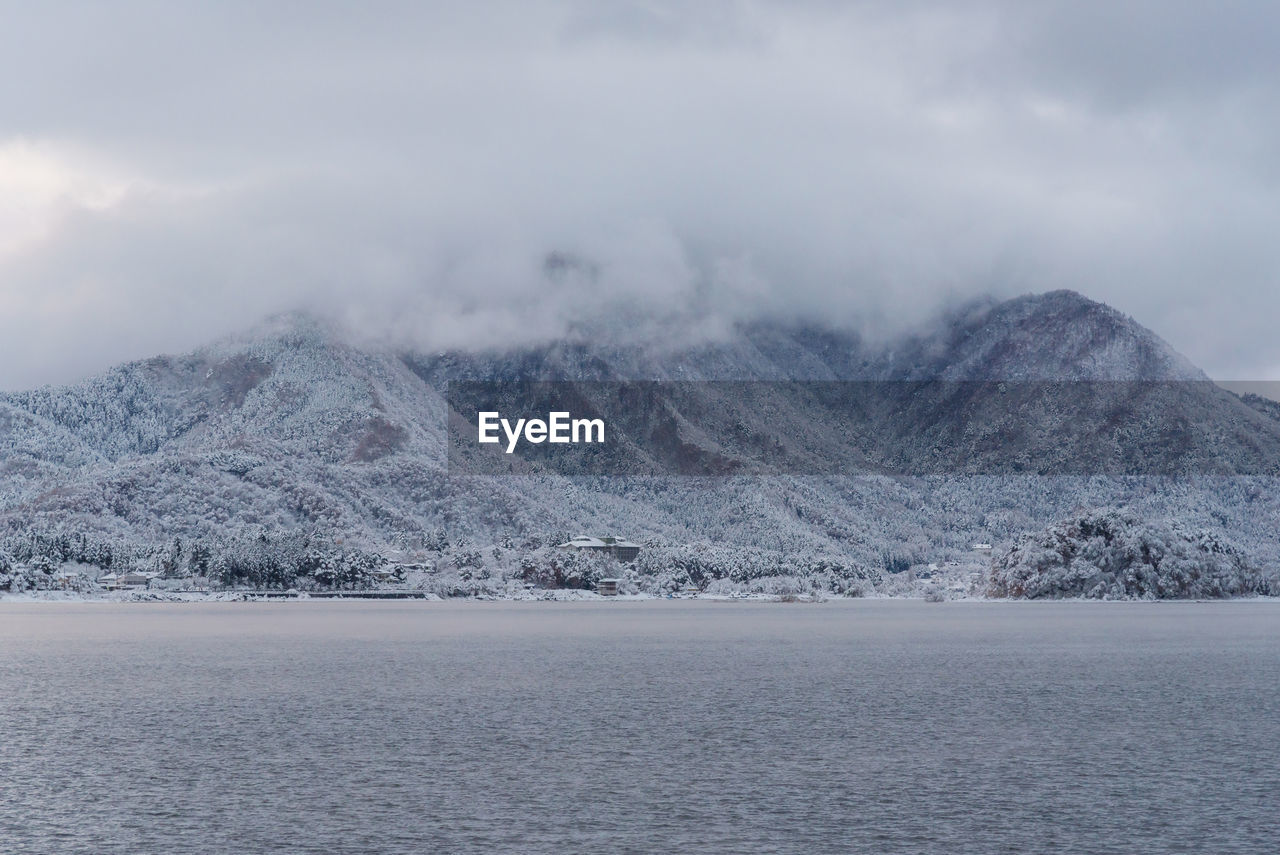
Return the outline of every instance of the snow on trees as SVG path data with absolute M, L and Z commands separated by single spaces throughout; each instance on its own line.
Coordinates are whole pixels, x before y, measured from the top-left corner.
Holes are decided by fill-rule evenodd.
M 1031 598 L 1079 597 L 1109 599 L 1216 598 L 1274 591 L 1274 580 L 1249 563 L 1240 549 L 1209 530 L 1189 530 L 1176 523 L 1145 520 L 1125 510 L 1101 509 L 1081 513 L 1038 533 L 1025 537 L 993 559 L 986 594 L 996 597 Z

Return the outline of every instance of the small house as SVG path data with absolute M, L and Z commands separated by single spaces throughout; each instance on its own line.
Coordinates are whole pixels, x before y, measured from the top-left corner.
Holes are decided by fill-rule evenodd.
M 119 587 L 128 588 L 145 588 L 149 587 L 152 580 L 157 574 L 132 571 L 121 575 L 117 579 L 117 583 Z
M 619 592 L 619 580 L 615 578 L 601 579 L 597 584 L 597 592 L 602 596 L 617 596 Z
M 83 575 L 79 572 L 72 570 L 61 570 L 54 574 L 54 584 L 59 588 L 63 590 L 80 590 L 84 580 Z

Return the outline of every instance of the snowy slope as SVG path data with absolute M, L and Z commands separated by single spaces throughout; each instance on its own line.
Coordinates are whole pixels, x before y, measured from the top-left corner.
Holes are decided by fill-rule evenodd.
M 353 342 L 332 326 L 304 316 L 286 316 L 189 354 L 126 364 L 81 384 L 0 396 L 0 531 L 83 531 L 125 542 L 160 543 L 179 537 L 306 530 L 374 549 L 418 545 L 441 533 L 483 544 L 510 538 L 544 543 L 579 532 L 616 532 L 648 543 L 762 550 L 781 556 L 841 556 L 877 568 L 893 555 L 919 560 L 966 555 L 972 541 L 1008 539 L 1047 524 L 1075 507 L 1120 503 L 1230 530 L 1251 549 L 1273 551 L 1266 534 L 1280 519 L 1280 498 L 1271 479 L 1203 479 L 1174 486 L 1143 478 L 895 477 L 849 467 L 843 474 L 761 478 L 564 478 L 555 476 L 451 477 L 445 467 L 445 381 L 460 378 L 835 380 L 1008 379 L 1204 380 L 1203 376 L 1148 330 L 1106 307 L 1065 291 L 968 307 L 940 321 L 934 331 L 877 348 L 841 331 L 763 324 L 741 327 L 729 337 L 692 347 L 651 349 L 575 340 L 511 352 L 416 354 Z M 1262 454 L 1280 448 L 1280 423 L 1226 393 L 1210 389 L 1194 403 L 1236 451 L 1243 437 L 1261 436 Z M 770 430 L 783 437 L 807 432 L 820 443 L 833 415 L 800 397 L 779 400 Z M 751 421 L 752 407 L 715 398 L 675 402 L 681 406 L 726 408 L 734 421 Z M 931 411 L 938 433 L 920 438 L 921 454 L 960 423 L 946 408 Z M 1079 432 L 1073 424 L 1050 421 L 1042 427 L 1050 438 Z M 907 422 L 885 423 L 884 432 L 911 430 L 911 412 Z M 724 436 L 702 435 L 691 442 L 728 443 Z

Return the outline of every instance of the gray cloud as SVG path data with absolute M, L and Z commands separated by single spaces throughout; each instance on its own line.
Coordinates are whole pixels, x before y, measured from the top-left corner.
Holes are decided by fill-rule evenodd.
M 1074 288 L 1135 315 L 1216 377 L 1280 378 L 1280 345 L 1268 321 L 1280 310 L 1277 183 L 1277 12 L 1268 4 L 1122 3 L 1087 9 L 1076 3 L 918 2 L 901 3 L 494 3 L 486 4 L 370 3 L 44 4 L 14 12 L 0 36 L 0 74 L 27 84 L 0 89 L 0 389 L 73 379 L 119 360 L 184 349 L 280 310 L 307 305 L 425 347 L 534 341 L 604 317 L 656 317 L 664 328 L 714 330 L 757 314 L 815 317 L 884 332 L 914 324 L 954 297 Z

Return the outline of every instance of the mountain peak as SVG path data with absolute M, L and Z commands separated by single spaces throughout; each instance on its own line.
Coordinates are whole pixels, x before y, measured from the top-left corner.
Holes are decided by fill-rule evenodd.
M 1001 302 L 980 301 L 948 314 L 928 333 L 911 337 L 887 353 L 881 374 L 893 379 L 1013 380 L 1208 380 L 1206 376 L 1160 337 L 1116 309 L 1067 289 L 1028 295 Z

